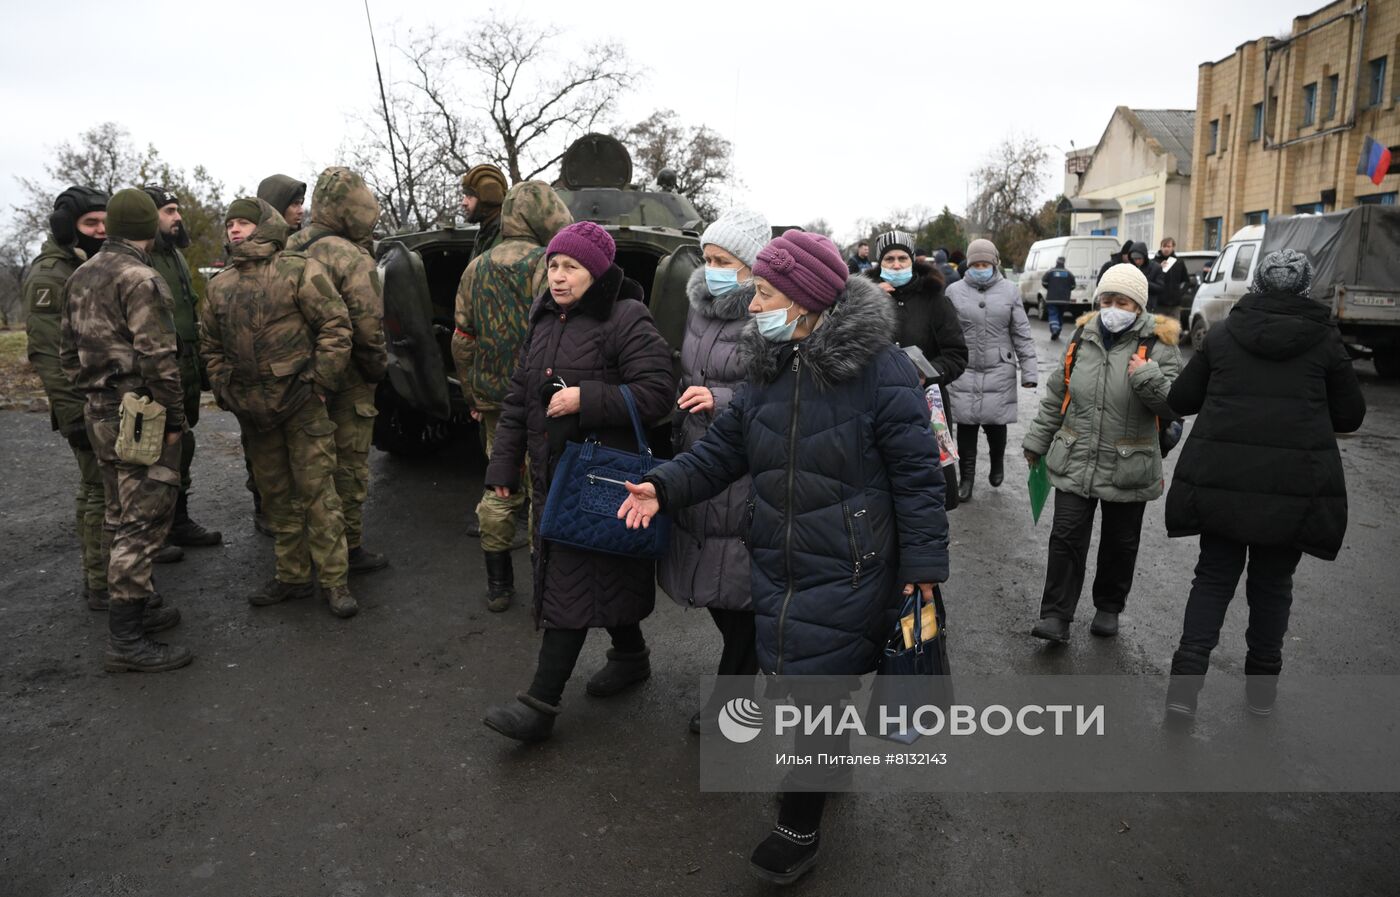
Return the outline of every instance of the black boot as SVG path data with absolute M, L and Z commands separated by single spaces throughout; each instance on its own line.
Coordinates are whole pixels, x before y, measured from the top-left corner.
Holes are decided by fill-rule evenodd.
M 515 597 L 513 567 L 510 551 L 503 552 L 484 552 L 487 575 L 488 589 L 486 597 L 486 604 L 489 611 L 497 613 L 507 611 Z
M 630 686 L 650 677 L 649 648 L 644 648 L 637 652 L 622 652 L 612 648 L 607 651 L 608 660 L 605 666 L 592 676 L 586 684 L 586 693 L 596 697 L 609 697 L 621 692 Z
M 970 501 L 973 493 L 976 463 L 976 458 L 974 454 L 972 457 L 962 456 L 959 460 L 959 482 L 958 499 L 960 504 Z
M 160 564 L 167 564 L 179 562 L 184 559 L 184 553 L 183 549 L 167 540 L 165 544 L 157 551 L 153 558 L 153 563 Z
M 484 725 L 509 738 L 528 743 L 546 740 L 551 736 L 555 720 L 559 712 L 559 707 L 547 704 L 525 693 L 519 693 L 515 702 L 490 708 L 483 719 Z
M 222 544 L 221 532 L 208 530 L 188 517 L 187 494 L 182 492 L 177 499 L 172 526 L 167 541 L 171 544 L 179 546 L 202 547 L 210 547 Z
M 1067 643 L 1069 639 L 1069 622 L 1059 618 L 1051 617 L 1041 618 L 1030 633 L 1035 637 L 1058 643 Z
M 989 482 L 992 487 L 999 487 L 1004 479 L 1004 459 L 1008 436 L 1007 425 L 989 425 L 984 428 L 987 435 L 990 465 Z
M 1090 626 L 1091 634 L 1102 637 L 1113 637 L 1117 635 L 1119 630 L 1119 613 L 1098 609 L 1095 614 Z
M 1281 660 L 1265 660 L 1252 653 L 1247 652 L 1245 663 L 1247 708 L 1252 715 L 1266 717 L 1273 712 L 1277 692 L 1278 678 L 1282 664 Z
M 109 609 L 109 644 L 104 666 L 108 672 L 134 671 L 139 672 L 160 672 L 172 670 L 188 665 L 194 657 L 186 648 L 170 646 L 147 637 L 144 626 L 146 602 L 142 600 L 134 602 L 113 602 Z
M 358 574 L 372 572 L 386 568 L 389 563 L 385 555 L 369 551 L 360 544 L 349 550 L 347 556 L 349 572 Z
M 181 619 L 180 611 L 175 607 L 153 606 L 148 599 L 145 605 L 142 621 L 144 631 L 149 634 L 165 631 L 177 625 Z
M 93 611 L 104 612 L 108 611 L 109 607 L 109 591 L 105 589 L 97 590 L 89 588 L 84 588 L 84 598 L 89 609 Z
M 990 456 L 990 461 L 989 484 L 995 488 L 1000 486 L 1004 480 L 1004 452 L 991 451 Z
M 751 872 L 760 879 L 778 885 L 791 885 L 815 866 L 820 846 L 819 825 L 826 797 L 824 793 L 789 792 L 783 795 L 778 823 L 767 837 L 756 847 L 751 856 Z
M 1173 656 L 1166 702 L 1166 722 L 1169 727 L 1185 728 L 1190 726 L 1195 717 L 1199 692 L 1208 668 L 1210 651 L 1190 646 L 1178 647 Z

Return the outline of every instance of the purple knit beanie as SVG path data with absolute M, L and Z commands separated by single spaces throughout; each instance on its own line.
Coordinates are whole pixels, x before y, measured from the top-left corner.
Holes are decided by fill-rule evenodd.
M 547 248 L 546 258 L 561 253 L 577 261 L 597 280 L 613 265 L 616 249 L 614 240 L 603 227 L 589 221 L 579 221 L 559 231 L 550 242 Z
M 841 253 L 829 238 L 818 234 L 791 230 L 773 240 L 760 250 L 752 269 L 755 276 L 763 278 L 798 305 L 810 312 L 820 312 L 830 307 L 845 287 L 849 272 Z

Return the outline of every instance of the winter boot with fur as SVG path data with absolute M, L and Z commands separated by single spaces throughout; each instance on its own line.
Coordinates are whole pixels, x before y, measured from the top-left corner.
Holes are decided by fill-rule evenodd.
M 484 724 L 496 732 L 518 741 L 529 743 L 543 741 L 551 736 L 555 720 L 561 710 L 558 706 L 545 703 L 525 693 L 518 693 L 516 702 L 489 708 L 483 720 Z
M 637 683 L 644 681 L 650 676 L 649 647 L 636 652 L 621 652 L 611 647 L 607 652 L 608 661 L 605 666 L 592 676 L 585 685 L 587 693 L 596 697 L 609 697 L 617 694 Z

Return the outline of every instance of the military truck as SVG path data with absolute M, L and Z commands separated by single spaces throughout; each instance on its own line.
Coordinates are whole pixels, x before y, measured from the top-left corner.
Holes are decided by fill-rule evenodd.
M 449 443 L 454 433 L 472 426 L 450 353 L 456 289 L 470 257 L 478 228 L 451 227 L 390 237 L 379 242 L 376 252 L 384 287 L 385 329 L 389 354 L 388 375 L 375 396 L 378 409 L 374 438 L 375 447 L 394 454 L 419 455 L 435 452 Z M 607 228 L 617 244 L 616 264 L 641 285 L 658 328 L 678 360 L 688 307 L 685 286 L 692 272 L 703 263 L 698 238 L 704 223 L 690 200 L 674 192 L 675 174 L 664 169 L 656 175 L 660 190 L 640 190 L 631 184 L 633 169 L 630 154 L 614 137 L 590 133 L 574 142 L 562 158 L 560 179 L 553 184 L 576 220 L 591 220 Z

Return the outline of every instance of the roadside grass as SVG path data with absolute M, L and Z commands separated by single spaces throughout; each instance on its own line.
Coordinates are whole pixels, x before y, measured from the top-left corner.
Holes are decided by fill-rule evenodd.
M 39 411 L 48 409 L 41 382 L 26 358 L 27 336 L 23 330 L 2 330 L 0 334 L 0 409 L 14 409 Z

